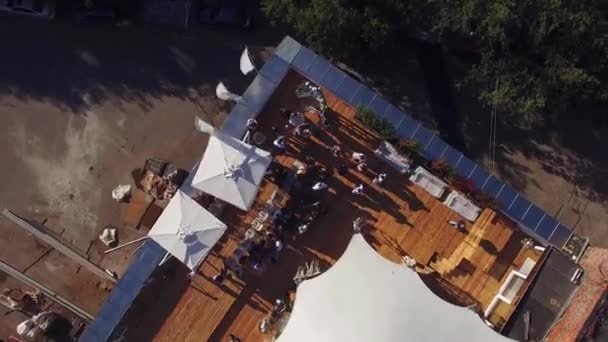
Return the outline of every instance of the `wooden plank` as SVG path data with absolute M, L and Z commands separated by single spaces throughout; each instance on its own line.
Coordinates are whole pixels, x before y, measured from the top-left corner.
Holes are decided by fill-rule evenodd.
M 141 190 L 137 188 L 131 198 L 123 219 L 124 226 L 135 229 L 138 229 L 141 220 L 144 215 L 153 202 L 153 197 Z

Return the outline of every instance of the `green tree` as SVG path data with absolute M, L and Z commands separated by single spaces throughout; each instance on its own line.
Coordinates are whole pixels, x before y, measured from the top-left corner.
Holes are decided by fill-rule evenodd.
M 384 47 L 395 36 L 395 31 L 400 25 L 394 25 L 404 19 L 405 6 L 400 0 L 386 1 L 367 1 L 331 0 L 263 0 L 262 4 L 267 15 L 276 22 L 287 24 L 306 39 L 307 44 L 314 49 L 324 55 L 335 58 L 345 58 L 358 60 Z
M 468 68 L 465 83 L 475 91 L 480 102 L 511 116 L 513 123 L 531 124 L 551 114 L 559 114 L 582 105 L 601 106 L 608 100 L 608 38 L 607 5 L 602 4 L 606 1 L 586 0 L 395 0 L 262 0 L 265 11 L 275 21 L 290 25 L 314 49 L 326 56 L 356 62 L 375 54 L 390 44 L 403 44 L 407 37 L 442 43 L 447 49 L 468 50 L 475 58 L 466 60 Z
M 513 114 L 513 119 L 521 123 L 534 123 L 548 114 L 558 114 L 584 103 L 602 103 L 608 99 L 606 82 L 608 46 L 608 37 L 605 13 L 597 1 L 579 0 L 537 0 L 533 1 L 509 0 L 451 0 L 438 4 L 436 15 L 433 21 L 435 31 L 446 37 L 455 34 L 475 42 L 479 59 L 471 66 L 467 81 L 477 89 L 479 101 L 489 106 L 496 104 L 497 109 L 507 114 Z

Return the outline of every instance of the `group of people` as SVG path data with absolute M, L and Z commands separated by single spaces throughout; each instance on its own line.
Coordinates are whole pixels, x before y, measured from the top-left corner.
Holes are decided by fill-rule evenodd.
M 364 173 L 368 171 L 367 161 L 367 157 L 363 153 L 359 152 L 353 152 L 351 156 L 351 160 L 356 164 L 356 168 L 359 172 Z M 385 181 L 387 177 L 387 173 L 380 173 L 375 175 L 371 182 L 381 187 Z M 359 184 L 352 190 L 352 194 L 357 195 L 364 195 L 364 188 L 363 184 Z M 340 155 L 340 147 L 336 144 L 331 150 L 332 154 L 337 157 L 341 156 Z M 338 170 L 339 174 L 344 175 L 347 171 L 346 165 L 342 164 L 341 165 L 342 170 Z
M 351 158 L 352 162 L 354 162 L 358 171 L 364 173 L 368 171 L 367 164 L 367 158 L 363 153 L 357 152 L 353 152 Z M 326 181 L 326 174 L 319 177 L 312 187 L 312 191 L 318 193 L 324 192 L 329 187 Z M 379 186 L 383 185 L 387 177 L 387 173 L 378 173 L 372 180 L 373 183 Z M 352 190 L 352 194 L 356 195 L 360 195 L 364 194 L 364 184 L 357 184 Z M 338 174 L 345 176 L 348 172 L 348 166 L 344 163 L 340 163 L 337 169 Z M 330 150 L 333 156 L 337 158 L 341 157 L 341 149 L 339 145 L 334 145 Z
M 286 108 L 281 108 L 280 112 L 282 117 L 286 120 L 285 129 L 288 130 L 291 128 L 294 128 L 295 136 L 304 139 L 308 139 L 313 135 L 312 130 L 310 123 L 306 122 L 305 116 L 300 112 L 292 111 Z M 285 135 L 279 133 L 277 128 L 273 126 L 273 132 L 277 135 L 273 142 L 273 146 L 276 153 L 280 154 L 285 153 L 287 148 Z
M 255 270 L 261 270 L 266 262 L 269 261 L 274 265 L 278 261 L 283 248 L 283 241 L 281 237 L 271 232 L 259 241 L 244 241 L 240 248 L 242 248 L 247 251 L 245 254 L 239 256 L 237 265 L 230 267 L 225 261 L 222 268 L 217 274 L 212 277 L 212 280 L 216 285 L 221 286 L 225 280 L 229 278 L 231 274 L 235 274 L 239 277 L 242 277 L 244 268 L 249 267 Z

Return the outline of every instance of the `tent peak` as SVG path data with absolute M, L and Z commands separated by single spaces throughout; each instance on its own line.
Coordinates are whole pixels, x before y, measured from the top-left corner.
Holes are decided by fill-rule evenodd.
M 241 176 L 243 172 L 242 167 L 235 165 L 229 165 L 225 168 L 224 172 L 224 176 L 228 179 L 235 180 Z

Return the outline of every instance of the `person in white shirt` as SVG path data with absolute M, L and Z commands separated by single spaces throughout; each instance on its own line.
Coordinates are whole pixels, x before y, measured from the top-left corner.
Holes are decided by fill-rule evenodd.
M 286 149 L 285 138 L 284 136 L 280 136 L 275 139 L 273 143 L 273 144 L 276 149 L 280 152 L 285 152 Z
M 359 164 L 366 161 L 366 157 L 363 153 L 357 152 L 353 152 L 352 157 L 353 161 L 354 161 Z
M 303 123 L 305 119 L 303 114 L 299 112 L 293 112 L 295 113 L 291 113 L 289 120 L 289 124 L 295 127 L 296 127 Z
M 280 256 L 281 252 L 283 248 L 283 243 L 280 238 L 279 238 L 275 240 L 273 244 L 273 249 L 271 253 L 271 261 L 274 265 L 277 262 Z
M 378 185 L 382 185 L 385 180 L 387 175 L 384 173 L 382 173 L 373 178 L 373 183 L 374 183 Z
M 254 131 L 258 129 L 259 125 L 256 119 L 251 118 L 247 120 L 247 129 L 251 131 Z
M 322 181 L 320 181 L 313 185 L 312 189 L 315 191 L 320 191 L 324 190 L 328 188 L 328 185 Z
M 332 155 L 335 157 L 339 157 L 340 155 L 341 149 L 339 145 L 334 145 L 331 150 Z
M 295 130 L 296 135 L 305 138 L 309 138 L 312 134 L 311 130 L 310 129 L 310 124 L 306 123 L 301 123 L 303 124 L 298 125 Z
M 363 193 L 363 188 L 364 188 L 362 184 L 360 184 L 352 190 L 352 193 L 356 195 L 362 195 Z

